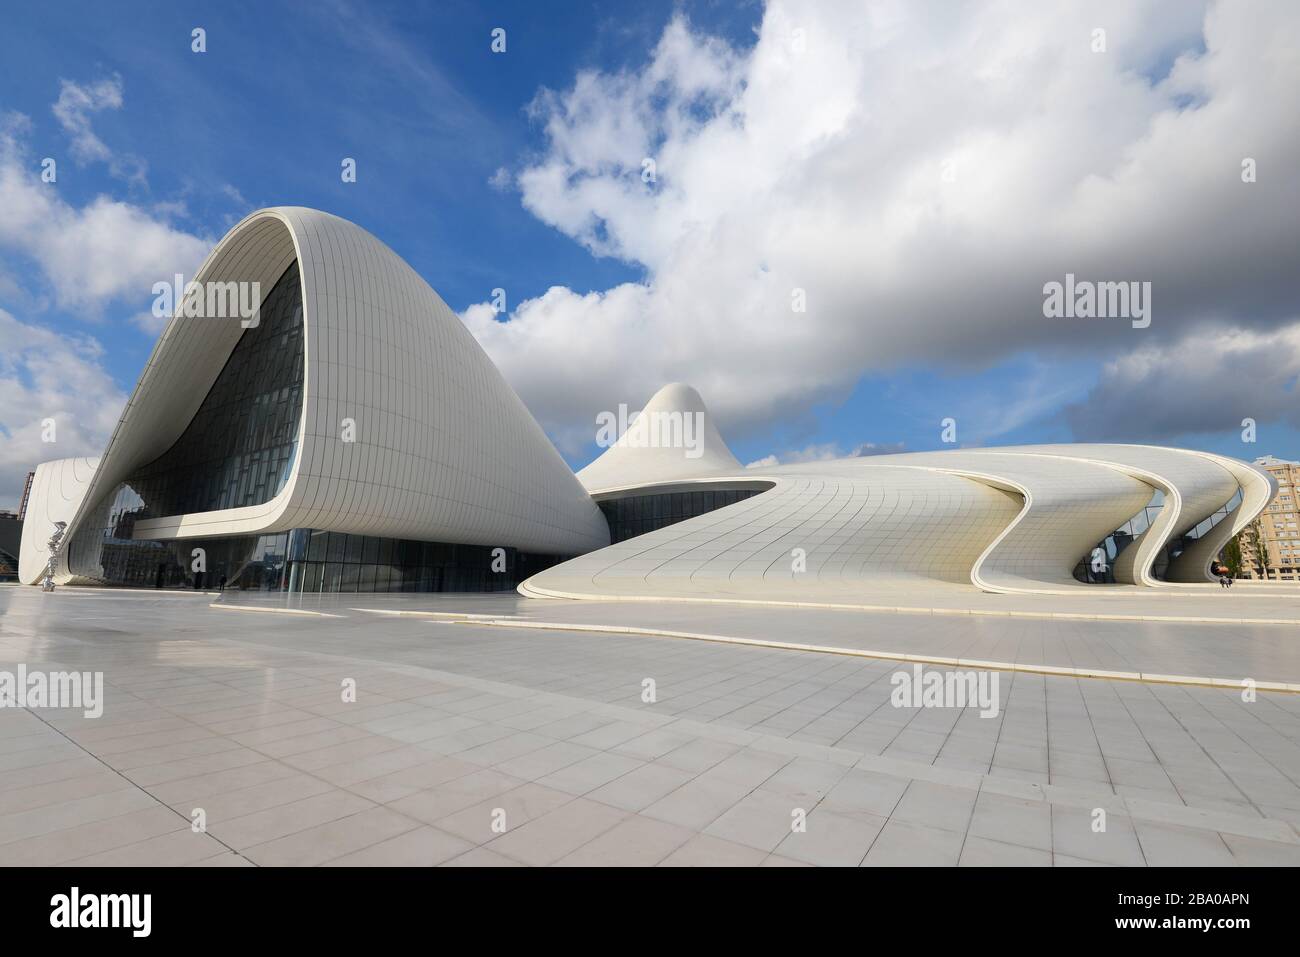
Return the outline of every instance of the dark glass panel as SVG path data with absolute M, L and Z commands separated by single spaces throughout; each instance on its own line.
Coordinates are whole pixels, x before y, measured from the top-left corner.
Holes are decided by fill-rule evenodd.
M 302 408 L 303 352 L 301 289 L 296 261 L 285 271 L 262 301 L 258 325 L 244 330 L 231 355 L 184 432 L 164 454 L 127 480 L 146 504 L 149 517 L 216 510 L 262 504 L 282 490 L 296 447 Z M 197 322 L 235 322 L 239 319 L 208 318 L 183 320 Z

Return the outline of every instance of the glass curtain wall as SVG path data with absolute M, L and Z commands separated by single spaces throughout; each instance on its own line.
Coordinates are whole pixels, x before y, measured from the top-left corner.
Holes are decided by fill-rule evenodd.
M 747 499 L 765 489 L 706 489 L 699 490 L 631 496 L 597 502 L 609 525 L 612 543 L 617 543 Z
M 1164 495 L 1157 490 L 1149 503 L 1127 523 L 1097 544 L 1089 553 L 1081 558 L 1074 570 L 1074 578 L 1082 583 L 1114 584 L 1115 580 L 1113 572 L 1114 563 L 1119 554 L 1154 523 L 1164 503 Z M 1192 542 L 1198 539 L 1227 517 L 1243 500 L 1240 486 L 1231 499 L 1223 506 L 1186 533 L 1171 540 L 1153 562 L 1152 573 L 1155 578 L 1163 580 L 1170 563 Z
M 209 392 L 183 433 L 164 454 L 132 475 L 101 503 L 96 519 L 86 522 L 67 544 L 70 568 L 75 575 L 112 584 L 173 586 L 193 582 L 191 549 L 207 544 L 222 557 L 227 577 L 233 581 L 245 562 L 264 564 L 273 546 L 253 537 L 202 542 L 176 543 L 135 539 L 132 531 L 137 520 L 265 504 L 283 489 L 295 459 L 302 408 L 304 373 L 303 324 L 299 273 L 296 260 L 279 278 L 261 304 L 258 325 L 244 330 Z M 206 580 L 215 584 L 219 576 L 210 564 Z M 181 320 L 197 322 L 236 321 L 208 318 Z

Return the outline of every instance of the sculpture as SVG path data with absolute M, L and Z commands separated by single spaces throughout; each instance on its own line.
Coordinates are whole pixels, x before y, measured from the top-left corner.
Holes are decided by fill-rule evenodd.
M 42 591 L 51 593 L 55 587 L 54 578 L 57 554 L 68 523 L 60 521 L 54 524 L 54 531 L 47 543 L 50 554 L 46 569 L 46 573 L 42 583 Z

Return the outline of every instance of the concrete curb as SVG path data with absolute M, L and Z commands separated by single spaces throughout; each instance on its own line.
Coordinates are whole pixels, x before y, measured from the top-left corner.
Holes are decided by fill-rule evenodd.
M 214 602 L 210 603 L 208 607 L 217 609 L 250 612 L 275 613 L 332 618 L 345 618 L 346 616 L 302 609 L 280 608 L 256 606 L 222 604 Z
M 462 620 L 454 623 L 487 626 L 620 634 L 686 639 L 896 661 L 990 670 L 1148 683 L 1223 688 L 1244 689 L 1246 679 L 1237 679 L 1171 675 L 1042 665 L 1029 665 L 1012 662 L 946 657 L 808 644 L 627 626 L 574 624 L 496 618 L 490 619 Z M 1254 681 L 1254 690 L 1287 693 L 1300 693 L 1300 683 Z
M 941 616 L 974 616 L 1073 620 L 1136 621 L 1238 625 L 1300 625 L 1300 617 L 1291 619 L 1261 618 L 1119 614 L 1072 612 L 1040 612 L 1036 611 L 858 604 L 756 599 L 633 595 L 603 595 L 563 592 L 526 587 L 526 582 L 517 589 L 524 597 L 540 599 L 559 599 L 592 602 L 596 601 L 701 603 L 708 604 L 731 604 L 766 607 L 799 608 L 897 614 L 911 614 Z

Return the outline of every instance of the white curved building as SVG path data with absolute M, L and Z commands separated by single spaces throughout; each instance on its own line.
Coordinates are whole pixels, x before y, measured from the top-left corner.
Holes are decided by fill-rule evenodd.
M 923 582 L 973 585 L 985 591 L 1059 593 L 1096 583 L 1147 586 L 1213 582 L 1210 566 L 1225 542 L 1258 514 L 1275 492 L 1273 480 L 1261 469 L 1208 453 L 1134 445 L 1049 445 L 898 454 L 743 469 L 723 446 L 705 411 L 708 456 L 690 456 L 684 448 L 611 448 L 577 475 L 610 517 L 615 544 L 544 571 L 521 585 L 524 595 L 559 598 L 706 598 L 851 603 L 867 590 Z M 677 384 L 663 388 L 645 409 L 695 415 L 704 405 L 694 389 Z
M 1207 453 L 1128 445 L 1066 445 L 914 453 L 745 469 L 727 447 L 694 388 L 666 385 L 605 453 L 575 476 L 457 316 L 405 262 L 369 233 L 339 218 L 306 208 L 274 208 L 250 214 L 215 246 L 160 339 L 101 458 L 44 463 L 37 473 L 22 544 L 20 580 L 39 582 L 54 521 L 69 522 L 56 576 L 61 582 L 154 585 L 237 583 L 241 586 L 299 591 L 519 589 L 526 595 L 572 598 L 698 597 L 850 602 L 865 589 L 906 583 L 1001 592 L 1056 592 L 1102 584 L 1168 588 L 1212 581 L 1209 567 L 1226 541 L 1265 507 L 1275 488 L 1267 472 Z M 216 315 L 223 296 L 255 290 L 260 307 L 256 322 Z
M 236 576 L 245 564 L 280 564 L 296 549 L 319 566 L 356 566 L 394 563 L 392 541 L 462 546 L 399 561 L 428 586 L 449 570 L 446 583 L 456 582 L 466 561 L 489 570 L 495 547 L 509 551 L 507 558 L 575 555 L 608 543 L 606 523 L 555 448 L 455 314 L 405 262 L 370 234 L 343 219 L 305 208 L 277 208 L 254 212 L 231 230 L 212 251 L 194 279 L 207 297 L 224 283 L 257 283 L 262 297 L 259 321 L 247 329 L 240 318 L 188 317 L 180 306 L 154 349 L 68 529 L 59 564 L 60 580 L 153 583 L 189 574 L 193 549 L 203 547 L 207 581 Z M 351 568 L 315 568 L 316 588 L 343 584 Z M 337 535 L 320 545 L 307 530 Z M 42 541 L 48 532 L 33 522 L 31 536 Z
M 100 461 L 96 458 L 81 457 L 56 460 L 39 464 L 35 470 L 28 502 L 19 556 L 19 582 L 34 584 L 42 580 L 48 565 L 49 555 L 47 543 L 58 522 L 71 523 L 84 498 Z

